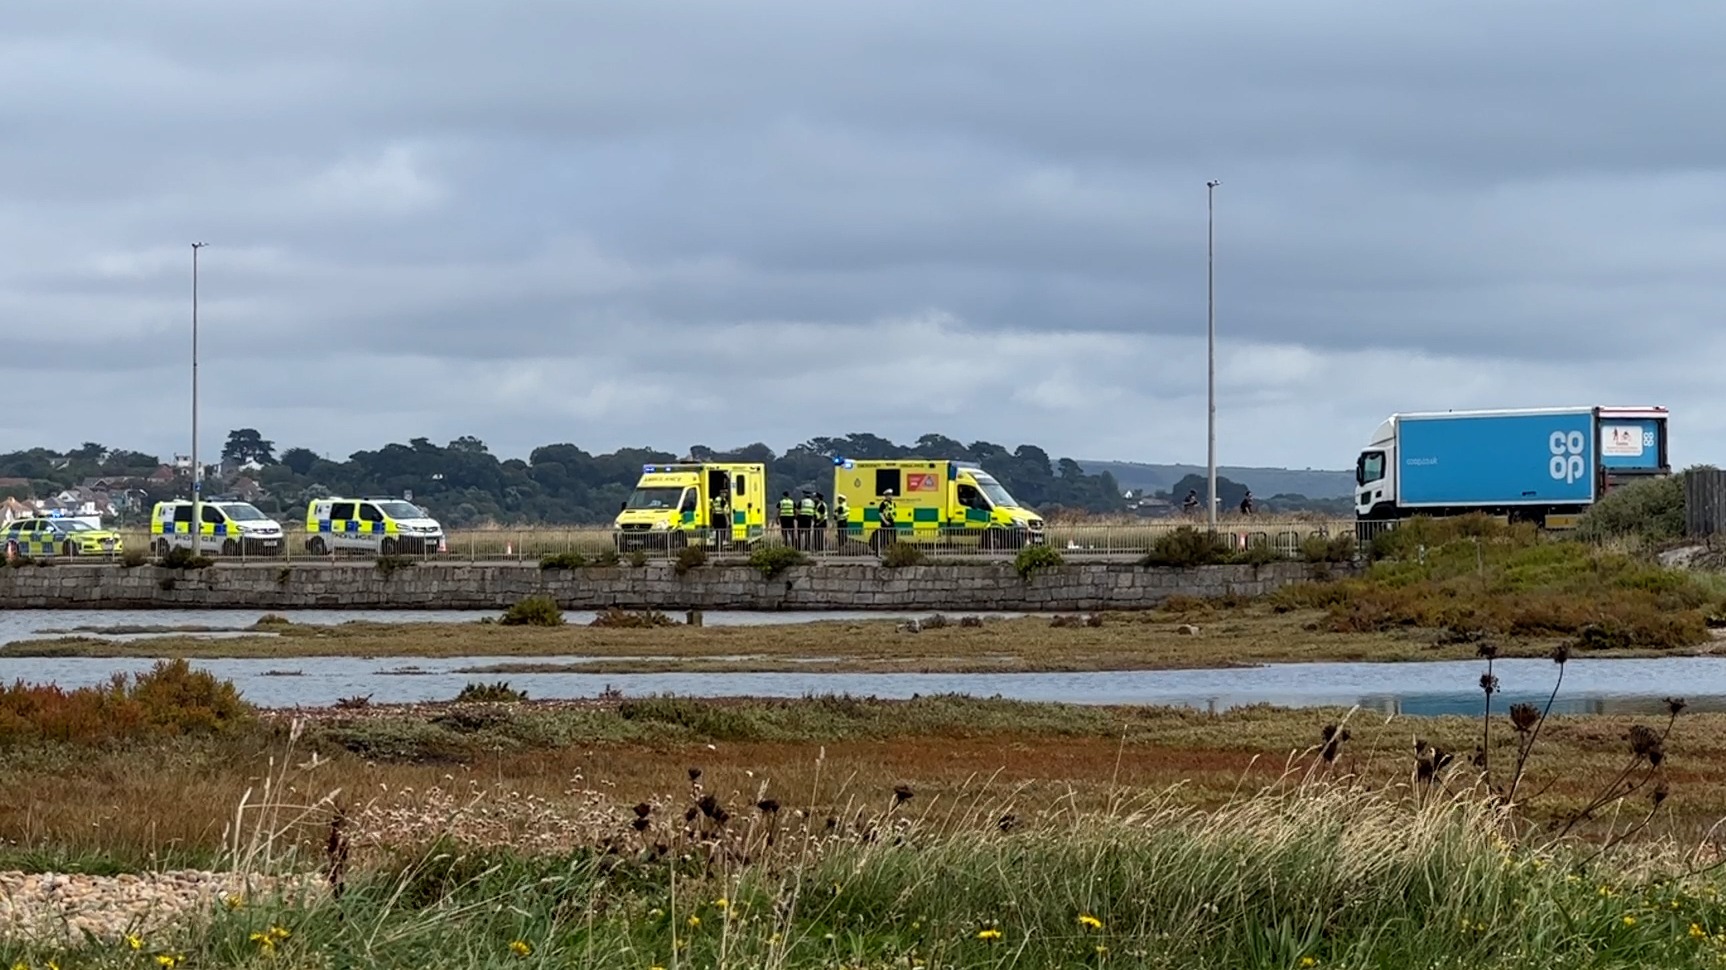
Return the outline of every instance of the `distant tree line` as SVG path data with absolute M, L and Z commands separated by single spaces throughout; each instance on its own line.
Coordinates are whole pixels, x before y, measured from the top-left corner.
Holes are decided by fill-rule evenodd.
M 1009 449 L 987 441 L 967 443 L 930 433 L 905 446 L 869 433 L 813 438 L 780 454 L 760 442 L 725 451 L 697 444 L 682 454 L 641 447 L 596 455 L 568 442 L 535 447 L 527 459 L 498 459 L 479 438 L 464 436 L 440 446 L 422 437 L 352 454 L 344 461 L 333 461 L 301 446 L 280 451 L 254 428 L 231 431 L 222 456 L 232 466 L 251 463 L 262 467 L 244 472 L 269 492 L 259 506 L 284 518 L 297 518 L 310 500 L 331 495 L 408 495 L 450 526 L 547 523 L 580 524 L 609 522 L 632 491 L 644 465 L 681 460 L 759 462 L 768 467 L 770 495 L 807 488 L 831 493 L 834 459 L 946 458 L 975 461 L 992 474 L 1020 501 L 1047 514 L 1067 510 L 1107 513 L 1125 510 L 1125 500 L 1112 474 L 1088 475 L 1071 459 L 1052 460 L 1044 450 L 1031 444 Z M 42 448 L 0 455 L 0 478 L 25 479 L 39 495 L 97 477 L 146 477 L 161 465 L 156 456 L 86 444 L 72 453 L 58 453 Z M 166 483 L 148 487 L 153 500 L 185 492 L 184 484 Z M 210 482 L 206 494 L 216 493 L 228 483 Z

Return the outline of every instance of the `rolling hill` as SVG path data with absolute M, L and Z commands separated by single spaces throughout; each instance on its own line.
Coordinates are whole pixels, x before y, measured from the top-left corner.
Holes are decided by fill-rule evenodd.
M 1218 475 L 1246 485 L 1258 496 L 1266 498 L 1280 494 L 1297 494 L 1316 499 L 1348 498 L 1355 484 L 1353 471 L 1218 466 Z M 1078 463 L 1087 474 L 1112 473 L 1122 489 L 1166 490 L 1188 474 L 1206 475 L 1206 467 L 1186 464 L 1158 464 L 1112 461 L 1082 461 Z

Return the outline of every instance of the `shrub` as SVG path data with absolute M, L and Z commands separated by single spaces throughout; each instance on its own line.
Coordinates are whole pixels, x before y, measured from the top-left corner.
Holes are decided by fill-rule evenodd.
M 104 686 L 66 690 L 56 685 L 25 684 L 21 681 L 0 690 L 0 744 L 39 739 L 78 743 L 99 743 L 154 736 L 216 732 L 250 718 L 251 712 L 230 681 L 219 680 L 206 671 L 192 669 L 184 659 L 158 662 L 150 671 L 130 678 L 118 673 Z
M 548 555 L 541 558 L 539 567 L 543 570 L 571 570 L 581 568 L 587 564 L 586 557 L 578 552 L 568 552 Z M 616 559 L 616 550 L 610 550 L 614 564 Z
M 592 561 L 593 565 L 601 567 L 614 567 L 618 565 L 620 561 L 620 556 L 615 548 L 606 548 L 597 554 Z
M 679 550 L 673 565 L 674 571 L 679 575 L 685 575 L 691 570 L 705 566 L 708 560 L 706 549 L 698 545 L 691 545 Z
M 1345 563 L 1353 561 L 1355 554 L 1355 544 L 1353 536 L 1346 533 L 1332 537 L 1317 535 L 1310 536 L 1302 542 L 1300 549 L 1302 557 L 1306 563 Z
M 1658 544 L 1680 538 L 1685 534 L 1684 476 L 1683 474 L 1637 481 L 1611 489 L 1583 515 L 1577 526 L 1576 537 L 1592 541 L 1633 535 L 1645 542 Z
M 894 569 L 921 565 L 925 563 L 927 558 L 920 547 L 912 543 L 894 543 L 886 547 L 882 557 L 882 563 L 885 567 Z
M 1157 538 L 1140 564 L 1149 567 L 1164 567 L 1185 568 L 1222 563 L 1228 555 L 1228 549 L 1216 534 L 1206 531 L 1201 531 L 1190 526 L 1182 526 Z
M 647 565 L 648 559 L 646 551 L 638 549 L 631 552 L 628 559 L 629 565 L 634 568 L 642 568 Z
M 254 628 L 262 628 L 283 627 L 292 625 L 292 621 L 286 617 L 278 614 L 268 613 L 260 617 L 254 624 Z
M 392 576 L 397 572 L 414 566 L 416 561 L 411 558 L 402 556 L 381 556 L 376 560 L 375 568 L 386 579 Z
M 650 628 L 674 626 L 677 622 L 662 612 L 656 610 L 630 611 L 613 607 L 599 612 L 589 625 L 593 627 L 616 628 Z
M 518 626 L 537 626 L 552 627 L 564 625 L 563 614 L 556 601 L 550 596 L 538 595 L 528 597 L 519 601 L 508 608 L 498 622 L 503 625 Z
M 463 687 L 454 700 L 458 703 L 513 703 L 527 700 L 526 692 L 513 689 L 506 680 L 491 684 L 469 683 Z
M 213 560 L 208 557 L 194 554 L 189 547 L 174 547 L 161 560 L 161 566 L 173 569 L 201 569 L 213 565 Z
M 762 573 L 764 577 L 770 579 L 775 577 L 791 567 L 805 563 L 808 559 L 802 552 L 794 548 L 785 546 L 764 546 L 754 550 L 749 556 L 749 565 Z
M 125 568 L 133 568 L 145 565 L 149 560 L 148 553 L 144 550 L 135 548 L 124 551 L 120 558 L 121 565 Z
M 1015 558 L 1014 567 L 1023 580 L 1028 580 L 1035 572 L 1046 569 L 1060 567 L 1065 561 L 1058 551 L 1046 545 L 1031 545 L 1022 549 Z

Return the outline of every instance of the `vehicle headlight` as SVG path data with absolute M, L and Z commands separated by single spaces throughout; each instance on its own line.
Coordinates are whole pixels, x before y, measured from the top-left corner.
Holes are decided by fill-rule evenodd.
M 651 524 L 650 529 L 653 531 L 665 531 L 669 529 L 669 523 L 662 521 L 658 521 Z

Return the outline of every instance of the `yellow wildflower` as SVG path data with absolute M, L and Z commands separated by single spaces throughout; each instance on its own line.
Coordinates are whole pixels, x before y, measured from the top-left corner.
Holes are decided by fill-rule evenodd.
M 124 940 L 127 946 L 133 950 L 142 950 L 143 942 L 140 936 L 128 933 L 124 936 Z
M 29 970 L 28 965 L 21 961 L 13 963 L 11 970 Z
M 1109 951 L 1107 946 L 1102 944 L 1097 944 L 1095 947 L 1095 952 L 1098 957 L 1106 956 Z
M 223 901 L 226 907 L 231 910 L 236 910 L 243 907 L 244 903 L 244 897 L 238 894 L 232 894 L 224 897 Z
M 1688 932 L 1690 937 L 1694 939 L 1706 938 L 1708 934 L 1706 930 L 1696 923 L 1691 923 Z
M 714 901 L 714 907 L 721 909 L 725 909 L 728 905 L 728 900 L 724 897 L 720 897 Z
M 1102 922 L 1096 917 L 1087 914 L 1083 914 L 1078 917 L 1078 921 L 1080 925 L 1093 930 L 1100 930 L 1103 926 Z
M 700 926 L 701 921 L 699 916 L 692 915 L 688 918 L 687 923 L 692 929 Z
M 160 954 L 155 957 L 155 963 L 159 966 L 171 970 L 175 967 L 182 961 L 183 957 L 166 954 Z
M 290 936 L 290 932 L 286 928 L 279 926 L 273 926 L 268 930 L 268 935 L 273 939 L 279 942 L 285 940 Z
M 1622 918 L 1622 922 L 1625 927 L 1634 927 L 1637 923 L 1636 917 L 1632 915 L 1627 915 Z
M 1002 937 L 1002 933 L 999 929 L 991 928 L 978 931 L 977 939 L 982 940 L 997 940 Z
M 519 958 L 524 958 L 528 956 L 532 953 L 532 947 L 525 941 L 518 939 L 509 943 L 508 948 L 512 955 Z
M 1315 957 L 1309 956 L 1303 956 L 1299 964 L 1303 967 L 1311 967 L 1317 965 L 1318 961 Z

